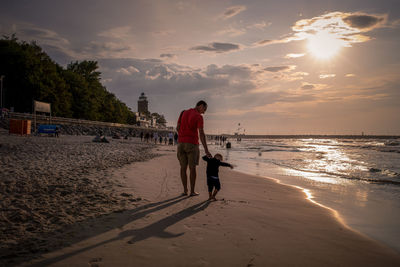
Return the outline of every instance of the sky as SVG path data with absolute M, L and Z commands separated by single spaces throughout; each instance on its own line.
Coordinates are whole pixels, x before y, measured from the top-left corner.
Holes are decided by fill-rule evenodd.
M 74 61 L 97 60 L 102 74 L 102 84 L 133 110 L 137 112 L 137 100 L 143 91 L 148 97 L 150 111 L 164 114 L 169 126 L 174 126 L 182 110 L 194 107 L 199 100 L 205 100 L 209 105 L 204 117 L 206 133 L 218 134 L 239 132 L 247 134 L 362 134 L 400 135 L 400 1 L 394 0 L 291 0 L 270 1 L 266 0 L 232 1 L 191 0 L 187 1 L 161 0 L 157 1 L 53 0 L 3 0 L 0 15 L 0 35 L 16 34 L 17 39 L 37 42 L 54 61 L 63 66 Z

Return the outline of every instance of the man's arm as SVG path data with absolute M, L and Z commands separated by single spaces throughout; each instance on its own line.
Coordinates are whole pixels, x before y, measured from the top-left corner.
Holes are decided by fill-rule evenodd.
M 185 110 L 183 110 L 180 114 L 177 124 L 176 130 L 177 130 L 178 133 L 181 125 L 181 119 L 183 114 Z
M 199 134 L 201 142 L 204 148 L 205 152 L 207 156 L 208 157 L 212 157 L 211 153 L 208 150 L 206 139 L 204 132 L 204 129 L 203 128 L 199 128 Z

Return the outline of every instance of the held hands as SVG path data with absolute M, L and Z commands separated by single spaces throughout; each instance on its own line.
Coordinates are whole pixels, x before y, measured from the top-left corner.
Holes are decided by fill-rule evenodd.
M 207 150 L 206 152 L 205 150 L 206 155 L 208 158 L 212 158 L 212 154 Z

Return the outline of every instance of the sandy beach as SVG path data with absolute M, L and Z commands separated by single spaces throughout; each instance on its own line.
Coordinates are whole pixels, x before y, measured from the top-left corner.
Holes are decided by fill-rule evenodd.
M 147 160 L 155 155 L 150 151 L 154 145 L 141 143 L 138 139 L 122 140 L 114 140 L 109 137 L 110 143 L 92 143 L 93 136 L 63 136 L 59 138 L 9 135 L 3 131 L 0 135 L 0 162 L 1 166 L 0 181 L 0 265 L 8 265 L 45 252 L 56 247 L 61 247 L 65 245 L 63 234 L 75 223 L 106 214 L 131 208 L 133 203 L 141 199 L 137 196 L 127 193 L 115 179 L 109 174 L 115 169 L 131 162 Z
M 197 189 L 201 194 L 196 197 L 180 197 L 182 190 L 179 175 L 179 165 L 175 153 L 175 147 L 159 146 L 151 153 L 162 155 L 146 161 L 137 162 L 108 170 L 103 182 L 112 181 L 110 188 L 115 196 L 132 196 L 137 201 L 129 201 L 129 206 L 72 222 L 59 231 L 50 230 L 43 234 L 43 245 L 48 244 L 46 250 L 32 251 L 24 256 L 7 258 L 10 265 L 31 266 L 242 266 L 400 266 L 400 255 L 387 247 L 356 232 L 343 225 L 333 211 L 317 205 L 308 200 L 306 194 L 299 189 L 277 183 L 276 180 L 252 176 L 226 169 L 221 169 L 222 189 L 216 202 L 208 202 L 205 175 L 205 165 L 202 161 L 198 169 Z M 91 206 L 91 199 L 85 199 L 85 205 Z M 76 180 L 80 180 L 80 175 L 76 175 Z

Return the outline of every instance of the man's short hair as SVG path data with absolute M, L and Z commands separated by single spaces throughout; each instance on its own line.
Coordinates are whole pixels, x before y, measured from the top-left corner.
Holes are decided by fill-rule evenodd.
M 204 105 L 202 106 L 207 107 L 208 106 L 206 102 L 203 100 L 199 100 L 201 101 L 197 102 L 196 107 L 197 107 L 201 105 Z

